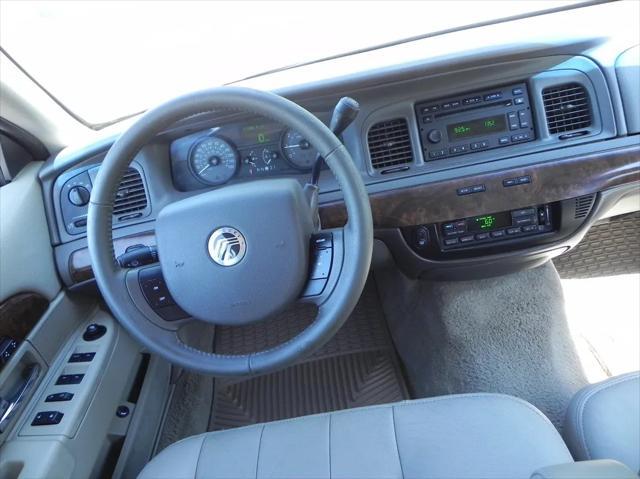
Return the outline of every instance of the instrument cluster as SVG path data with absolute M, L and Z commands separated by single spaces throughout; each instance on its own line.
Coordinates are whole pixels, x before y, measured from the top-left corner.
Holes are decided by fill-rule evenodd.
M 276 123 L 257 122 L 253 123 L 231 124 L 203 131 L 175 140 L 171 145 L 172 170 L 176 186 L 183 191 L 222 185 L 235 179 L 248 179 L 254 177 L 264 177 L 276 175 L 301 174 L 311 171 L 317 156 L 317 152 L 306 138 L 296 131 Z

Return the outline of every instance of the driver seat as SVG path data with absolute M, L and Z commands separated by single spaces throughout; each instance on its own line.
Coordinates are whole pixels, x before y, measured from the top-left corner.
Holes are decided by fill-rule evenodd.
M 169 446 L 152 459 L 138 477 L 145 479 L 178 478 L 314 478 L 457 478 L 529 478 L 537 468 L 573 461 L 567 447 L 550 421 L 531 404 L 510 396 L 494 394 L 465 394 L 431 398 L 327 413 L 203 434 L 187 438 Z

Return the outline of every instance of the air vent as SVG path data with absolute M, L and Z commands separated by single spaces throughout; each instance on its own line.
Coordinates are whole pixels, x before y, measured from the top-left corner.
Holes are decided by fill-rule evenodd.
M 368 144 L 372 165 L 374 169 L 388 168 L 413 162 L 413 155 L 410 136 L 406 119 L 395 119 L 378 123 L 372 126 L 368 134 Z
M 591 114 L 588 95 L 585 89 L 582 85 L 576 83 L 572 83 L 544 89 L 542 93 L 547 122 L 549 133 L 553 134 L 567 132 L 589 127 L 591 124 Z
M 140 174 L 136 169 L 129 168 L 123 177 L 116 193 L 116 197 L 114 205 L 113 215 L 120 217 L 124 215 L 128 216 L 133 213 L 144 210 L 147 206 L 147 199 L 144 184 Z
M 595 198 L 595 194 L 589 194 L 591 195 L 586 195 L 575 199 L 575 216 L 574 214 L 575 219 L 585 218 L 589 213 L 592 207 Z

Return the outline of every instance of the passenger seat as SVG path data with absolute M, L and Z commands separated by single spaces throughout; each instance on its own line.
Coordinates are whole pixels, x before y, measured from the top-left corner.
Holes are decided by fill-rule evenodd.
M 619 461 L 631 468 L 636 474 L 640 474 L 640 371 L 611 378 L 602 382 L 585 387 L 577 393 L 570 404 L 566 417 L 564 431 L 565 440 L 575 460 L 612 459 Z

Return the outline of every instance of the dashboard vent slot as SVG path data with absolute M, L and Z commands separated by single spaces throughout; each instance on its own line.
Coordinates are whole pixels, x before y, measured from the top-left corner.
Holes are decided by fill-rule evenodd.
M 143 181 L 139 172 L 133 168 L 129 168 L 123 177 L 117 190 L 114 204 L 113 215 L 116 216 L 125 215 L 144 210 L 147 206 L 147 197 Z
M 407 121 L 404 119 L 395 119 L 377 123 L 370 128 L 368 135 L 368 144 L 372 165 L 374 169 L 382 169 L 413 162 L 413 154 Z
M 595 198 L 595 194 L 589 194 L 591 195 L 586 195 L 575 199 L 575 213 L 574 215 L 575 219 L 585 218 L 590 212 Z
M 548 129 L 551 134 L 561 133 L 589 127 L 592 121 L 588 94 L 584 87 L 577 83 L 571 83 L 544 89 L 542 93 Z

